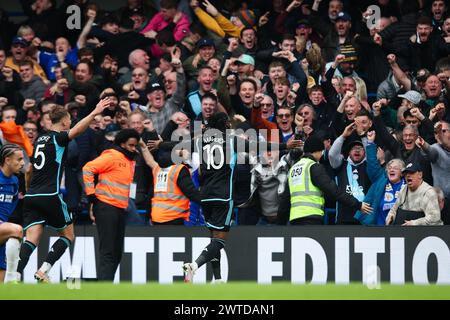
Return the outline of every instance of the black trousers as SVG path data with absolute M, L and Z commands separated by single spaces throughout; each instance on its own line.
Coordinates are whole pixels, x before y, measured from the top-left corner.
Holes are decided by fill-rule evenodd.
M 95 220 L 99 237 L 99 251 L 100 255 L 99 260 L 98 281 L 113 281 L 117 268 L 120 263 L 123 251 L 126 220 L 126 215 L 125 210 L 110 205 L 100 201 L 97 201 L 94 205 L 94 210 Z
M 290 225 L 297 225 L 295 226 L 304 225 L 323 225 L 323 217 L 319 216 L 307 216 L 309 217 L 300 218 L 290 221 Z
M 176 219 L 169 221 L 161 223 L 156 222 L 152 222 L 154 226 L 161 225 L 184 225 L 184 221 L 186 221 L 182 218 L 177 218 L 179 219 Z

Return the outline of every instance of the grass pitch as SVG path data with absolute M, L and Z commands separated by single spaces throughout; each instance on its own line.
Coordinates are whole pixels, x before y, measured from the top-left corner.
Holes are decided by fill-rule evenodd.
M 0 285 L 0 300 L 30 299 L 49 300 L 106 300 L 110 299 L 155 300 L 295 300 L 325 299 L 329 300 L 356 299 L 361 300 L 374 299 L 390 299 L 413 300 L 419 299 L 450 300 L 450 286 L 418 286 L 410 284 L 404 285 L 397 285 L 381 284 L 381 289 L 375 289 L 371 290 L 362 284 L 340 285 L 329 284 L 325 285 L 296 285 L 284 282 L 279 282 L 268 285 L 260 285 L 248 282 L 235 282 L 224 284 L 208 284 L 202 285 L 179 283 L 164 285 L 153 283 L 142 285 L 134 285 L 130 283 L 112 284 L 87 282 L 89 283 L 81 283 L 81 289 L 69 289 L 66 284 L 50 284 L 28 285 L 24 284 L 10 285 Z

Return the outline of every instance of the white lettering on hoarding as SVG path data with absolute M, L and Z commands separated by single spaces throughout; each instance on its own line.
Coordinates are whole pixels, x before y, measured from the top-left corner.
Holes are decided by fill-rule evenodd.
M 173 276 L 183 276 L 183 271 L 182 269 L 183 261 L 174 261 L 174 253 L 181 253 L 185 252 L 185 237 L 159 237 L 159 261 L 158 265 L 159 277 L 159 283 L 168 284 L 173 283 Z
M 124 252 L 131 253 L 132 261 L 131 260 L 132 273 L 132 277 L 131 282 L 137 284 L 142 284 L 147 282 L 147 253 L 154 253 L 154 237 L 126 237 L 124 244 Z
M 349 254 L 350 248 L 350 239 L 347 237 L 337 237 L 335 240 L 335 284 L 350 284 L 350 252 Z
M 377 253 L 385 253 L 385 238 L 377 237 L 364 237 L 360 238 L 354 238 L 354 249 L 355 253 L 362 253 L 362 266 L 363 284 L 368 284 L 368 275 L 371 274 L 370 269 L 378 265 L 377 260 Z
M 257 241 L 257 282 L 261 284 L 270 284 L 272 281 L 272 277 L 277 276 L 283 276 L 283 263 L 280 261 L 273 261 L 272 258 L 273 253 L 284 253 L 284 237 L 259 237 Z
M 414 284 L 429 284 L 428 271 L 428 262 L 431 255 L 435 256 L 437 272 L 436 284 L 450 284 L 450 250 L 447 243 L 441 238 L 432 236 L 422 239 L 413 252 L 413 257 L 405 261 L 405 238 L 399 237 L 354 237 L 354 250 L 350 252 L 350 237 L 338 237 L 334 239 L 335 270 L 334 279 L 337 284 L 350 284 L 350 270 L 355 269 L 354 263 L 361 263 L 364 284 L 377 285 L 373 280 L 379 281 L 380 272 L 388 273 L 391 284 L 404 284 L 406 270 L 412 270 L 412 279 Z M 328 279 L 328 260 L 332 257 L 317 240 L 306 237 L 291 238 L 291 251 L 285 252 L 284 241 L 290 239 L 285 237 L 257 237 L 257 282 L 261 284 L 271 284 L 273 277 L 283 277 L 283 261 L 273 261 L 273 254 L 278 253 L 290 255 L 291 261 L 291 283 L 306 283 L 306 255 L 312 260 L 312 277 L 311 282 L 317 284 L 326 283 Z M 189 238 L 183 237 L 164 237 L 158 238 L 159 246 L 155 248 L 155 237 L 125 237 L 124 252 L 131 253 L 131 279 L 132 283 L 143 283 L 156 279 L 148 279 L 148 269 L 156 267 L 159 275 L 159 283 L 172 283 L 174 277 L 183 277 L 182 268 L 183 261 L 174 261 L 174 253 L 185 253 L 185 245 Z M 55 264 L 49 274 L 53 282 L 57 283 L 66 278 L 70 270 L 80 270 L 82 279 L 93 279 L 97 278 L 96 265 L 97 258 L 95 248 L 94 237 L 77 237 L 72 251 L 72 259 L 68 249 L 64 254 Z M 28 264 L 24 271 L 24 283 L 36 283 L 33 276 L 38 267 L 37 249 L 31 256 Z M 203 237 L 191 238 L 192 244 L 191 257 L 195 258 L 209 242 L 209 238 Z M 223 281 L 228 279 L 228 260 L 226 252 L 221 250 L 221 265 Z M 378 270 L 378 254 L 389 254 L 389 270 Z M 207 279 L 206 268 L 200 268 L 194 278 L 195 283 L 206 283 Z M 157 253 L 159 262 L 155 267 L 147 262 L 148 253 Z M 362 254 L 362 259 L 349 259 L 352 253 Z M 52 236 L 49 240 L 49 249 L 58 238 Z M 121 281 L 119 268 L 116 273 L 115 282 Z M 388 250 L 384 247 L 387 240 L 390 244 Z M 71 277 L 76 278 L 71 271 Z
M 312 261 L 312 274 L 311 284 L 326 284 L 327 280 L 328 267 L 327 258 L 324 250 L 320 243 L 313 239 L 304 237 L 297 238 L 291 238 L 291 279 L 292 283 L 304 284 L 306 281 L 306 255 L 309 255 Z
M 429 284 L 428 273 L 428 260 L 430 255 L 434 254 L 437 260 L 438 274 L 436 284 L 442 285 L 446 285 L 450 284 L 450 251 L 446 243 L 442 239 L 432 236 L 424 239 L 418 244 L 414 253 L 412 264 L 412 272 L 413 282 L 416 284 Z
M 391 238 L 390 241 L 390 283 L 393 284 L 401 285 L 405 283 L 405 238 Z

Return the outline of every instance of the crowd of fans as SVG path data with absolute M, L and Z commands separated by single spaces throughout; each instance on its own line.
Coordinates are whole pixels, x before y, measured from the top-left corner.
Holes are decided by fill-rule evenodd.
M 449 224 L 450 184 L 450 6 L 445 0 L 330 0 L 257 0 L 249 1 L 123 0 L 123 8 L 112 8 L 107 3 L 89 0 L 66 0 L 58 6 L 54 0 L 20 0 L 26 19 L 18 24 L 9 19 L 6 11 L 0 8 L 0 98 L 2 143 L 11 142 L 20 144 L 31 157 L 33 144 L 39 134 L 51 128 L 49 112 L 55 105 L 65 105 L 75 123 L 93 110 L 100 99 L 110 97 L 111 104 L 102 115 L 97 116 L 87 131 L 70 143 L 63 181 L 68 208 L 81 223 L 89 210 L 81 177 L 81 168 L 110 146 L 116 132 L 125 128 L 134 128 L 145 141 L 168 141 L 176 129 L 193 130 L 195 120 L 207 126 L 209 118 L 216 112 L 227 112 L 235 128 L 275 129 L 259 139 L 294 145 L 313 135 L 320 138 L 324 146 L 321 162 L 338 186 L 359 200 L 372 204 L 375 213 L 368 215 L 344 206 L 336 206 L 334 199 L 327 199 L 325 224 L 385 224 L 390 209 L 397 205 L 400 189 L 415 182 L 406 180 L 401 171 L 411 165 L 410 172 L 421 172 L 420 178 L 433 187 L 414 204 L 437 202 L 440 211 L 426 216 L 420 223 L 426 225 Z M 236 166 L 235 219 L 238 225 L 267 225 L 279 223 L 280 202 L 289 168 L 303 152 L 301 147 L 289 152 L 259 154 L 256 162 Z M 135 167 L 136 199 L 130 201 L 128 223 L 149 224 L 153 189 L 152 171 L 140 156 Z M 67 19 L 76 19 L 65 9 L 76 4 L 81 10 L 81 28 L 68 29 Z M 203 224 L 200 207 L 192 202 L 189 225 Z M 371 4 L 379 7 L 381 15 L 373 25 Z M 198 187 L 195 164 L 187 157 L 194 181 Z M 21 180 L 24 194 L 28 175 L 24 174 Z M 182 67 L 175 68 L 171 61 L 181 59 Z M 161 150 L 154 150 L 156 160 Z

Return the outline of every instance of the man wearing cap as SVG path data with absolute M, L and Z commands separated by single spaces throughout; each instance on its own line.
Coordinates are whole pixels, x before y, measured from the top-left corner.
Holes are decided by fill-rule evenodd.
M 177 74 L 176 73 L 177 88 L 173 95 L 168 99 L 166 101 L 166 94 L 164 86 L 158 82 L 148 83 L 146 91 L 149 103 L 145 107 L 140 105 L 140 108 L 152 121 L 154 128 L 158 134 L 161 134 L 173 114 L 181 109 L 182 104 L 184 103 L 185 95 L 186 80 L 182 65 L 177 55 L 173 55 L 171 63 L 175 69 Z
M 253 77 L 254 75 L 255 65 L 255 61 L 253 57 L 247 54 L 242 54 L 235 62 L 235 63 L 238 67 L 238 76 L 240 80 L 241 80 L 248 77 Z
M 15 37 L 12 42 L 11 48 L 11 52 L 12 56 L 7 57 L 5 63 L 5 67 L 9 67 L 18 73 L 20 73 L 20 63 L 24 61 L 25 59 L 29 59 L 33 61 L 33 66 L 34 74 L 40 77 L 43 81 L 47 81 L 47 77 L 44 71 L 40 65 L 35 61 L 30 58 L 27 58 L 27 54 L 29 46 L 29 44 L 26 40 L 21 37 Z
M 134 30 L 137 32 L 142 32 L 149 22 L 149 18 L 147 17 L 143 7 L 139 6 L 129 10 L 129 17 L 134 23 L 133 31 Z
M 192 55 L 183 62 L 183 67 L 188 78 L 196 78 L 199 74 L 199 70 L 204 66 L 206 66 L 209 60 L 216 55 L 216 47 L 214 41 L 210 38 L 203 38 L 198 41 L 196 45 L 197 49 L 197 53 Z M 194 87 L 190 83 L 189 88 L 191 89 Z
M 345 128 L 341 136 L 336 139 L 329 151 L 329 159 L 331 166 L 335 172 L 337 185 L 341 192 L 346 192 L 362 202 L 371 185 L 367 172 L 367 164 L 364 143 L 360 140 L 354 140 L 348 144 L 343 152 L 349 156 L 345 159 L 342 151 L 345 141 L 350 137 L 357 127 L 356 123 L 352 123 Z M 361 224 L 353 217 L 356 211 L 344 205 L 339 205 L 336 215 L 336 224 L 348 224 L 346 225 Z
M 306 50 L 310 50 L 312 48 L 313 42 L 319 45 L 320 48 L 321 44 L 321 39 L 313 29 L 311 24 L 309 20 L 307 19 L 302 19 L 297 22 L 295 30 L 295 36 L 298 44 L 299 40 L 305 44 L 303 45 Z
M 314 29 L 318 31 L 324 37 L 333 26 L 335 22 L 337 16 L 344 8 L 344 4 L 342 0 L 330 0 L 328 7 L 328 15 L 325 19 L 320 13 L 319 15 L 319 11 L 320 3 L 324 0 L 314 0 L 313 4 L 311 8 L 312 13 L 311 16 L 313 24 Z
M 324 195 L 335 199 L 343 205 L 355 211 L 359 209 L 364 212 L 371 213 L 373 209 L 368 205 L 358 200 L 353 196 L 338 187 L 334 181 L 329 177 L 324 166 L 318 162 L 322 157 L 324 149 L 323 141 L 316 135 L 312 135 L 305 141 L 304 148 L 304 156 L 290 169 L 288 179 L 288 184 L 284 192 L 279 199 L 280 204 L 278 220 L 278 224 L 285 224 L 289 218 L 290 225 L 319 225 L 323 224 L 324 210 Z
M 398 95 L 398 97 L 403 99 L 402 101 L 402 105 L 400 106 L 404 106 L 410 109 L 420 107 L 420 102 L 422 101 L 422 97 L 420 93 L 414 90 L 410 90 L 404 94 Z
M 386 219 L 386 225 L 418 226 L 421 225 L 442 225 L 439 203 L 437 194 L 431 185 L 423 181 L 422 169 L 419 163 L 415 162 L 411 162 L 406 165 L 402 172 L 405 178 L 407 186 L 401 189 L 396 202 L 390 211 Z
M 340 12 L 337 16 L 333 27 L 327 30 L 329 31 L 325 34 L 321 34 L 325 37 L 324 38 L 322 46 L 323 50 L 322 54 L 326 62 L 333 61 L 338 54 L 342 46 L 352 44 L 351 30 L 352 24 L 352 18 L 348 13 L 344 12 Z

